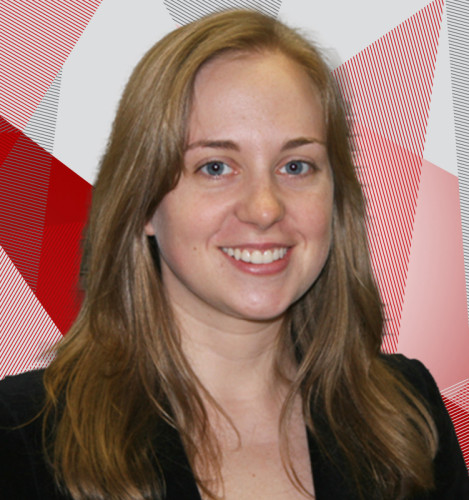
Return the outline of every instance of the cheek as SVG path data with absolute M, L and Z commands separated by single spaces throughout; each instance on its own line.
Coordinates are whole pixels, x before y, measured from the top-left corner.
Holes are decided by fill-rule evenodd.
M 214 226 L 212 214 L 213 210 L 202 209 L 198 203 L 185 203 L 181 202 L 181 197 L 175 198 L 167 196 L 162 202 L 155 213 L 152 221 L 152 225 L 160 251 L 161 256 L 168 262 L 178 263 L 182 265 L 201 250 L 209 239 Z
M 306 263 L 304 261 L 305 269 L 308 269 L 306 278 L 307 282 L 305 286 L 305 292 L 315 282 L 322 270 L 327 260 L 331 247 L 333 237 L 332 212 L 332 207 L 318 207 L 314 215 L 305 223 L 308 224 L 309 230 L 308 234 L 305 236 L 307 248 L 305 255 Z
M 310 204 L 303 206 L 302 211 L 304 218 L 303 226 L 307 234 L 307 238 L 316 241 L 316 243 L 323 241 L 325 245 L 329 246 L 332 235 L 333 204 L 331 196 L 325 196 L 312 205 Z

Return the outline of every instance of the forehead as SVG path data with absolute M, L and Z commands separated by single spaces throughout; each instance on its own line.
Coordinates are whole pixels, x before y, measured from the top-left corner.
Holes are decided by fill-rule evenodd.
M 319 92 L 311 79 L 300 65 L 283 54 L 270 53 L 225 54 L 205 64 L 198 73 L 195 80 L 189 127 L 189 134 L 193 135 L 194 127 L 200 126 L 217 131 L 244 124 L 248 127 L 266 127 L 270 129 L 274 125 L 280 127 L 290 126 L 296 128 L 313 128 L 324 136 L 324 114 Z

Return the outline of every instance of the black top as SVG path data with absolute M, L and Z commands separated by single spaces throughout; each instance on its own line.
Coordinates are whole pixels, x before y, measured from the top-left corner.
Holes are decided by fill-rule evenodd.
M 41 420 L 37 419 L 25 426 L 11 430 L 5 430 L 23 424 L 35 416 L 43 403 L 44 391 L 42 381 L 43 371 L 34 371 L 6 379 L 0 383 L 0 498 L 7 500 L 63 500 L 70 497 L 57 491 L 50 471 L 42 458 L 41 443 Z M 386 356 L 391 364 L 395 365 L 427 401 L 439 432 L 439 447 L 435 462 L 436 489 L 431 492 L 413 497 L 413 500 L 469 500 L 469 480 L 466 467 L 452 424 L 433 378 L 425 367 L 418 361 L 408 359 L 400 355 Z M 157 454 L 161 464 L 167 485 L 166 500 L 201 500 L 179 436 L 170 426 L 166 426 L 163 440 L 158 440 Z M 350 500 L 358 498 L 357 493 L 340 466 L 340 457 L 332 456 L 334 464 L 321 453 L 310 434 L 308 434 L 309 447 L 315 491 L 317 500 Z

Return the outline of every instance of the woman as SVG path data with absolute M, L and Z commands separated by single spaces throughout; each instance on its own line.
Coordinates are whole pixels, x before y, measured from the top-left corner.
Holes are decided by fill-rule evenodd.
M 2 383 L 3 427 L 29 423 L 2 435 L 4 490 L 21 492 L 18 498 L 131 499 L 156 498 L 296 499 L 307 498 L 464 498 L 468 491 L 467 473 L 451 423 L 431 376 L 419 362 L 379 354 L 382 329 L 381 303 L 372 277 L 366 243 L 362 194 L 353 169 L 344 114 L 330 72 L 315 48 L 297 33 L 274 20 L 254 12 L 234 11 L 211 16 L 172 32 L 149 51 L 136 68 L 124 92 L 95 187 L 84 258 L 86 296 L 78 319 L 57 350 L 57 357 L 45 373 L 35 372 Z

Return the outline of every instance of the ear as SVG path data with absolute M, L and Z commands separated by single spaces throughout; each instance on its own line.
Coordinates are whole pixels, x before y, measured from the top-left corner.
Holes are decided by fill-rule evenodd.
M 155 231 L 152 222 L 152 220 L 150 220 L 146 223 L 145 228 L 145 234 L 148 236 L 155 236 Z

